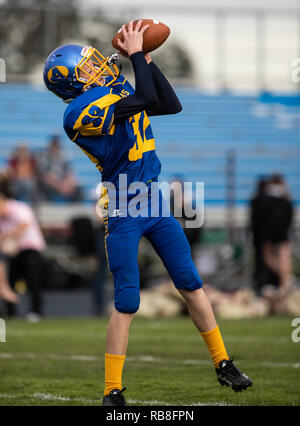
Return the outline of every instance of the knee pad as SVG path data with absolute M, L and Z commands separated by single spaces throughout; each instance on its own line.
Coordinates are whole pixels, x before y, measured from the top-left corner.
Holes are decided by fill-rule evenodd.
M 140 298 L 139 289 L 135 288 L 124 288 L 118 290 L 115 295 L 115 306 L 116 310 L 122 313 L 126 313 L 131 314 L 137 312 L 139 308 L 140 302 Z
M 203 283 L 194 264 L 191 264 L 189 269 L 182 271 L 174 277 L 174 282 L 177 289 L 185 290 L 189 291 L 193 291 L 201 288 Z

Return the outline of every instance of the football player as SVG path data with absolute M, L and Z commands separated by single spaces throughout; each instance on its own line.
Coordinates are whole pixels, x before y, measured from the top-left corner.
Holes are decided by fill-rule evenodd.
M 64 128 L 71 141 L 80 147 L 102 173 L 102 183 L 113 183 L 119 197 L 117 209 L 109 210 L 109 192 L 103 191 L 102 202 L 105 213 L 107 261 L 114 280 L 114 307 L 107 330 L 105 361 L 105 384 L 103 405 L 118 406 L 126 405 L 123 394 L 122 373 L 127 348 L 130 324 L 139 307 L 139 275 L 137 258 L 139 241 L 144 236 L 149 239 L 168 271 L 176 287 L 185 300 L 190 315 L 210 351 L 219 382 L 223 385 L 231 386 L 233 390 L 240 391 L 252 385 L 251 380 L 237 369 L 227 354 L 223 341 L 210 304 L 202 288 L 202 281 L 192 260 L 190 247 L 179 223 L 172 215 L 162 215 L 163 198 L 157 184 L 161 166 L 155 150 L 155 143 L 148 116 L 180 113 L 182 107 L 173 89 L 164 75 L 153 62 L 149 54 L 144 55 L 142 51 L 143 35 L 149 26 L 141 27 L 142 21 L 138 22 L 134 29 L 132 20 L 127 28 L 122 26 L 123 42 L 119 41 L 120 51 L 130 59 L 135 77 L 135 90 L 119 72 L 111 57 L 106 58 L 94 48 L 75 45 L 64 45 L 53 51 L 46 61 L 43 78 L 48 89 L 69 103 L 64 115 Z M 125 215 L 120 193 L 125 190 L 119 186 L 119 175 L 126 175 L 127 183 L 126 191 L 133 182 L 142 182 L 146 190 L 142 188 L 139 195 L 144 211 L 148 209 L 156 188 L 158 195 L 158 206 L 154 215 Z M 134 196 L 127 191 L 127 203 Z M 127 214 L 129 204 L 124 207 Z

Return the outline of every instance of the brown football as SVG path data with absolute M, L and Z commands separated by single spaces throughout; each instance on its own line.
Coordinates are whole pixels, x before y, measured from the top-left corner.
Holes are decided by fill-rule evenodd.
M 143 39 L 143 52 L 146 53 L 151 52 L 161 46 L 165 42 L 168 37 L 170 33 L 170 28 L 166 25 L 158 21 L 151 19 L 142 19 L 142 23 L 141 27 L 146 25 L 150 25 L 148 29 L 145 31 Z M 120 29 L 115 35 L 112 40 L 112 44 L 115 49 L 121 50 L 117 42 L 118 38 L 123 42 L 124 40 L 123 35 Z M 135 26 L 138 21 L 136 20 L 133 24 L 133 29 Z M 125 28 L 128 29 L 128 23 Z

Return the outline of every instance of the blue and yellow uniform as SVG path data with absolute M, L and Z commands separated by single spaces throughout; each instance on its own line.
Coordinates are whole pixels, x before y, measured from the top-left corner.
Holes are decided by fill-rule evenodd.
M 120 120 L 116 124 L 114 112 L 118 101 L 134 93 L 133 88 L 125 78 L 121 76 L 111 87 L 103 87 L 99 86 L 87 91 L 73 101 L 66 110 L 64 118 L 64 127 L 70 139 L 80 147 L 96 165 L 102 175 L 102 181 L 114 183 L 118 192 L 118 184 L 119 176 L 122 172 L 127 175 L 128 186 L 133 182 L 147 182 L 159 176 L 161 165 L 155 151 L 155 143 L 149 119 L 145 111 L 141 111 L 125 120 Z
M 124 77 L 120 77 L 111 87 L 100 86 L 92 88 L 75 99 L 66 110 L 64 118 L 64 127 L 68 137 L 86 153 L 102 174 L 102 181 L 113 183 L 118 193 L 119 189 L 119 174 L 127 175 L 127 186 L 135 182 L 142 182 L 148 185 L 141 198 L 141 208 L 148 211 L 151 199 L 156 191 L 153 182 L 157 182 L 161 166 L 155 150 L 155 142 L 148 115 L 159 115 L 179 112 L 181 106 L 173 90 L 161 72 L 153 63 L 148 66 L 142 53 L 138 52 L 131 57 L 135 73 L 136 83 L 135 91 Z M 202 283 L 191 257 L 190 246 L 179 223 L 171 214 L 167 216 L 162 214 L 164 201 L 160 192 L 156 187 L 159 201 L 156 214 L 134 217 L 127 215 L 109 215 L 105 220 L 107 231 L 106 240 L 108 264 L 114 278 L 115 294 L 115 306 L 118 311 L 125 313 L 137 312 L 139 305 L 139 273 L 137 260 L 139 240 L 144 236 L 150 241 L 166 267 L 177 288 L 193 291 L 201 287 Z

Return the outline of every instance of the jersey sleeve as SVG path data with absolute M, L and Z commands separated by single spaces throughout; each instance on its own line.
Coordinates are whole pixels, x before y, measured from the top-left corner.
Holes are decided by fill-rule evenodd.
M 112 87 L 113 91 L 119 93 L 121 97 L 125 97 L 129 95 L 134 93 L 134 89 L 127 79 L 122 75 L 120 75 L 117 80 L 113 83 L 111 87 Z
M 107 89 L 100 91 L 96 89 L 87 94 L 81 95 L 82 99 L 75 100 L 75 105 L 70 104 L 71 108 L 66 113 L 64 119 L 64 126 L 68 133 L 72 133 L 75 138 L 78 133 L 84 136 L 100 136 L 108 134 L 114 120 L 114 113 L 116 102 L 123 98 L 106 88 L 98 88 L 101 89 Z M 100 93 L 102 96 L 98 97 Z

